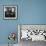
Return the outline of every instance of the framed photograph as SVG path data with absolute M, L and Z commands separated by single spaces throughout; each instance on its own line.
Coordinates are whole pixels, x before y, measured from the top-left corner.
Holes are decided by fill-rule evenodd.
M 22 41 L 26 40 L 27 42 L 27 40 L 36 41 L 46 41 L 46 25 L 41 25 L 37 24 L 39 25 L 35 24 L 36 25 L 32 24 L 22 24 L 18 25 L 18 33 L 20 33 L 19 36 L 21 36 L 17 38 L 21 39 L 18 41 Z
M 17 6 L 15 6 L 7 5 L 9 6 L 5 5 L 4 8 L 4 19 L 17 19 Z

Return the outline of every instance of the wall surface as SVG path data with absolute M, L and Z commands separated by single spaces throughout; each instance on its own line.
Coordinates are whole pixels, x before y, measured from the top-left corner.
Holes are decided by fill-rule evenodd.
M 17 27 L 18 24 L 46 24 L 46 0 L 0 0 L 0 44 L 7 44 L 8 43 L 8 39 L 7 38 L 9 33 L 12 32 L 16 32 L 17 33 L 18 32 Z M 18 9 L 18 19 L 14 20 L 4 20 L 3 17 L 3 5 L 17 5 Z M 16 44 L 18 42 L 16 38 Z

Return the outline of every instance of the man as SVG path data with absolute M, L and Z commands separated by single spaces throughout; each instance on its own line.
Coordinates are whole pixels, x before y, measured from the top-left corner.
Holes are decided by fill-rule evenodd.
M 5 13 L 5 17 L 15 17 L 15 12 L 16 11 L 12 12 L 12 7 L 7 7 Z

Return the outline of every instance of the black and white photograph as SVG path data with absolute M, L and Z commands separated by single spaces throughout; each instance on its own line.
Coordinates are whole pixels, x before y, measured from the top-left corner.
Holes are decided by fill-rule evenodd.
M 17 6 L 9 6 L 11 5 L 7 6 L 8 5 L 4 6 L 4 19 L 17 19 Z
M 20 40 L 25 40 L 38 41 L 46 41 L 46 25 L 21 25 L 20 28 Z

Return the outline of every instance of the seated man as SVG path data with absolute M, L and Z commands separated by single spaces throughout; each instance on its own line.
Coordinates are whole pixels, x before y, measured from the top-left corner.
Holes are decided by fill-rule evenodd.
M 12 8 L 9 7 L 5 9 L 7 9 L 5 12 L 5 17 L 15 17 L 15 12 L 16 11 L 12 12 Z

